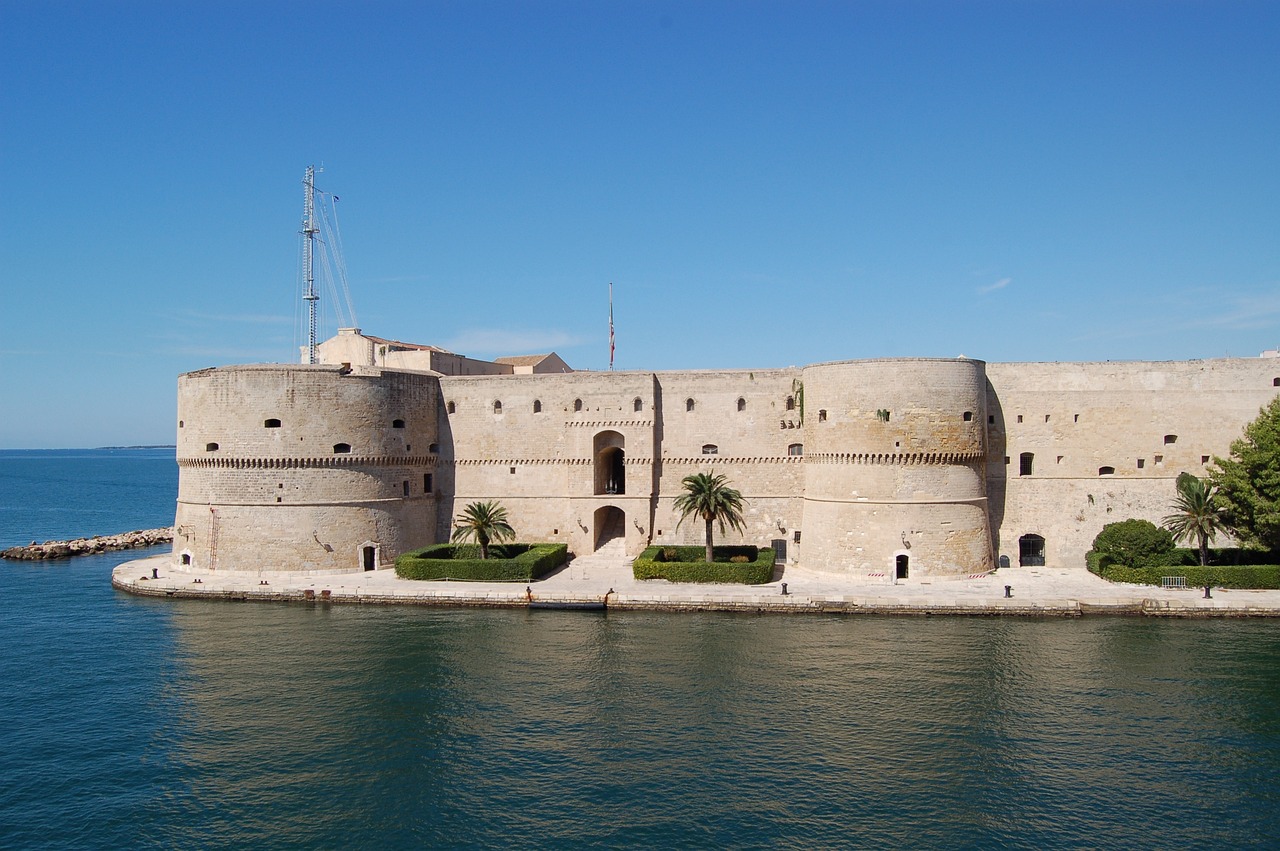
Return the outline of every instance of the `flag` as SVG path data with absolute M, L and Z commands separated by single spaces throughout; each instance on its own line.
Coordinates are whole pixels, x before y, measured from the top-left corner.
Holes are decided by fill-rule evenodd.
M 609 339 L 610 355 L 609 368 L 612 372 L 614 363 L 615 341 L 612 301 L 612 282 L 609 286 Z

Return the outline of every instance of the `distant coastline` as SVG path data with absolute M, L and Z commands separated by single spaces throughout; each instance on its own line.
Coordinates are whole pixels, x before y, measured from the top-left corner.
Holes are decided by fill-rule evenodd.
M 144 449 L 148 450 L 155 449 L 176 449 L 176 444 L 161 444 L 157 445 L 140 445 L 118 446 L 112 446 L 94 447 L 95 450 L 139 450 Z

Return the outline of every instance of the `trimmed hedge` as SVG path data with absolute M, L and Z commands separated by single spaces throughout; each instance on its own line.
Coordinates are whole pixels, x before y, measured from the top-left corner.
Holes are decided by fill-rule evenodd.
M 540 578 L 561 565 L 568 559 L 567 544 L 503 544 L 489 546 L 490 558 L 486 560 L 479 559 L 479 548 L 475 545 L 437 544 L 403 553 L 396 560 L 396 573 L 401 578 L 419 580 L 506 581 L 532 581 Z
M 633 574 L 636 579 L 666 579 L 673 582 L 741 584 L 763 584 L 772 580 L 775 557 L 774 549 L 751 546 L 718 546 L 713 548 L 713 562 L 709 564 L 705 561 L 705 547 L 691 546 L 668 547 L 650 546 L 633 563 Z M 737 562 L 730 561 L 735 557 L 749 559 Z
M 1280 565 L 1189 566 L 1176 566 L 1131 568 L 1120 565 L 1107 565 L 1093 571 L 1109 581 L 1141 584 L 1160 585 L 1164 576 L 1185 576 L 1189 587 L 1201 587 L 1208 585 L 1215 587 L 1243 589 L 1280 589 Z

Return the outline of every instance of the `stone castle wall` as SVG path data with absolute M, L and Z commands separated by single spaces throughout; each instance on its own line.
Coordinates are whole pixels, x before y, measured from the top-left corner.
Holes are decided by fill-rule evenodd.
M 434 535 L 437 524 L 433 477 L 438 463 L 430 448 L 437 438 L 438 385 L 434 376 L 323 366 L 251 366 L 204 370 L 179 377 L 177 454 L 180 473 L 174 549 L 175 559 L 208 569 L 337 571 L 363 569 L 371 556 L 377 566 Z
M 745 532 L 717 535 L 717 541 L 781 545 L 789 563 L 866 578 L 957 577 L 991 570 L 1002 556 L 1017 566 L 1023 536 L 1041 537 L 1048 564 L 1075 568 L 1103 524 L 1134 516 L 1157 520 L 1167 512 L 1178 471 L 1203 472 L 1208 456 L 1221 455 L 1280 387 L 1280 362 L 1272 359 L 1102 364 L 991 364 L 965 359 L 894 359 L 820 364 L 799 369 L 451 376 L 359 366 L 250 366 L 205 370 L 180 377 L 178 451 L 181 472 L 174 557 L 217 569 L 359 570 L 373 560 L 383 566 L 404 550 L 449 538 L 453 517 L 470 501 L 501 500 L 522 539 L 565 542 L 575 554 L 591 553 L 606 537 L 621 535 L 631 555 L 651 543 L 701 544 L 702 523 L 680 520 L 672 505 L 685 476 L 699 472 L 723 473 L 746 497 Z

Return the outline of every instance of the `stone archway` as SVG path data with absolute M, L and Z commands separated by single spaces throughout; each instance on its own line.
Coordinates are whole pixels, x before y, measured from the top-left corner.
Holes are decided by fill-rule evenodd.
M 603 506 L 595 511 L 593 517 L 593 533 L 594 550 L 598 550 L 616 540 L 625 540 L 626 528 L 625 513 L 619 508 L 615 506 Z
M 599 495 L 621 495 L 626 493 L 625 470 L 625 437 L 617 431 L 604 431 L 595 435 L 593 448 L 594 470 L 594 494 Z

